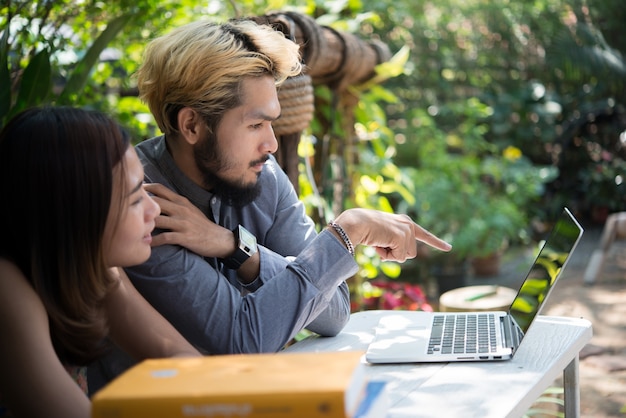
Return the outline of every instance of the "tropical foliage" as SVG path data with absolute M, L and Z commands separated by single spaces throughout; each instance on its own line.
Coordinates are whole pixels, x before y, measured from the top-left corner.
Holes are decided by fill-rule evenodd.
M 626 210 L 625 162 L 626 154 L 626 59 L 626 41 L 620 32 L 626 13 L 621 0 L 535 0 L 528 2 L 466 0 L 378 0 L 220 1 L 114 0 L 108 2 L 82 1 L 2 1 L 0 12 L 0 126 L 19 110 L 42 103 L 68 104 L 95 108 L 108 112 L 134 131 L 137 141 L 158 133 L 146 107 L 137 98 L 133 76 L 147 40 L 193 19 L 208 18 L 218 20 L 265 13 L 271 10 L 294 8 L 339 31 L 357 32 L 361 37 L 380 39 L 395 53 L 392 61 L 380 66 L 373 81 L 364 86 L 352 86 L 356 107 L 338 109 L 335 94 L 322 86 L 316 88 L 316 118 L 303 138 L 303 172 L 310 155 L 326 153 L 324 166 L 308 165 L 311 175 L 302 176 L 301 194 L 322 226 L 332 212 L 356 205 L 411 214 L 424 226 L 451 240 L 464 258 L 497 246 L 502 236 L 515 245 L 533 238 L 530 222 L 551 220 L 565 204 L 584 217 L 600 204 L 610 212 Z M 402 271 L 396 264 L 380 262 L 372 252 L 360 251 L 361 278 L 398 277 Z M 483 233 L 490 244 L 483 247 L 471 243 Z M 342 147 L 321 147 L 329 141 Z

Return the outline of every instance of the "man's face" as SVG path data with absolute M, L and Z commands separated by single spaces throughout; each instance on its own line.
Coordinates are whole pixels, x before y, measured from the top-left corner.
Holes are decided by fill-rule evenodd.
M 241 105 L 225 112 L 222 120 L 218 126 L 215 135 L 209 135 L 194 147 L 194 158 L 204 178 L 204 186 L 227 200 L 234 205 L 241 206 L 250 202 L 259 194 L 258 179 L 265 163 L 271 154 L 277 150 L 278 144 L 271 125 L 272 121 L 278 118 L 281 111 L 273 78 L 269 76 L 250 77 L 243 80 L 241 87 Z

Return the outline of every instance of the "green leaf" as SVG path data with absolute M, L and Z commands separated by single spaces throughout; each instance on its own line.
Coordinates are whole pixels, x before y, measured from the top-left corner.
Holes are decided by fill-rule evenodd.
M 22 78 L 15 106 L 12 109 L 10 115 L 13 115 L 26 108 L 42 104 L 50 92 L 51 84 L 51 75 L 50 54 L 48 50 L 44 49 L 35 55 L 31 60 L 25 69 Z
M 564 400 L 556 397 L 550 396 L 541 396 L 534 402 L 537 403 L 549 403 L 556 404 L 562 406 L 564 406 Z
M 11 81 L 8 66 L 8 40 L 9 30 L 5 28 L 0 39 L 0 85 L 7 87 L 0 89 L 0 126 L 2 126 L 1 120 L 8 114 L 11 104 Z
M 389 90 L 379 85 L 373 85 L 370 89 L 370 95 L 373 96 L 373 100 L 381 100 L 390 103 L 397 103 L 399 100 L 395 94 Z
M 366 278 L 371 279 L 372 279 L 378 276 L 378 271 L 375 266 L 374 267 L 371 263 L 369 264 L 365 264 L 361 266 L 361 275 Z
M 386 262 L 382 262 L 380 266 L 381 270 L 384 274 L 390 278 L 396 278 L 400 276 L 401 271 L 401 267 L 398 263 L 394 262 L 388 262 L 384 261 Z
M 384 196 L 379 196 L 377 200 L 378 207 L 381 211 L 389 213 L 393 213 L 394 211 L 388 199 Z
M 538 408 L 533 408 L 528 410 L 525 416 L 531 417 L 536 416 L 552 416 L 556 418 L 563 418 L 565 414 L 561 412 L 544 409 Z
M 371 177 L 367 175 L 363 175 L 360 179 L 360 183 L 367 193 L 371 195 L 378 193 L 379 189 L 379 184 L 376 179 L 374 179 Z
M 89 49 L 81 61 L 77 64 L 59 98 L 59 103 L 68 105 L 71 101 L 71 96 L 81 91 L 87 82 L 91 70 L 98 61 L 100 54 L 117 35 L 131 19 L 135 13 L 128 13 L 114 19 L 108 24 L 106 28 L 95 41 Z
M 398 75 L 403 74 L 405 65 L 407 62 L 410 55 L 410 48 L 405 45 L 388 61 L 380 64 L 376 66 L 376 72 L 385 79 L 400 76 Z

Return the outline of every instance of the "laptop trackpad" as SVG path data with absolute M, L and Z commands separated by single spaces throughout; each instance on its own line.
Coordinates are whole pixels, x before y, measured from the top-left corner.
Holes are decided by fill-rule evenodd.
M 415 361 L 415 355 L 425 353 L 427 348 L 431 330 L 432 314 L 423 312 L 424 315 L 411 315 L 410 320 L 406 316 L 396 315 L 392 314 L 381 319 L 376 329 L 374 340 L 368 347 L 366 355 L 366 360 L 373 363 L 380 362 L 406 362 Z

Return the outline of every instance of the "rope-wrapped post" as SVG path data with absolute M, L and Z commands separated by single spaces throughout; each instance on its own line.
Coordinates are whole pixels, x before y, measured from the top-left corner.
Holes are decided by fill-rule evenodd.
M 376 65 L 389 60 L 392 56 L 386 44 L 376 41 L 365 41 L 352 34 L 340 32 L 328 27 L 319 25 L 312 17 L 294 12 L 286 11 L 250 18 L 258 23 L 270 25 L 300 45 L 305 66 L 304 74 L 309 77 L 311 84 L 311 105 L 313 101 L 312 86 L 327 85 L 336 97 L 332 105 L 335 112 L 342 113 L 343 125 L 341 129 L 346 135 L 341 138 L 330 138 L 331 144 L 323 144 L 322 140 L 316 146 L 314 170 L 318 185 L 325 184 L 323 170 L 331 160 L 340 161 L 346 167 L 338 172 L 348 173 L 359 157 L 355 152 L 355 141 L 353 109 L 359 99 L 349 92 L 348 87 L 366 82 L 374 76 Z M 309 90 L 300 90 L 286 85 L 280 88 L 285 90 L 285 98 L 279 97 L 283 111 L 282 116 L 274 126 L 281 150 L 277 156 L 279 162 L 290 178 L 294 186 L 298 191 L 298 157 L 297 150 L 301 133 L 313 118 L 315 107 L 297 107 L 290 94 L 298 92 L 306 96 L 305 101 L 309 104 Z M 333 200 L 332 207 L 337 211 L 343 209 L 343 198 L 347 193 L 342 189 L 351 183 L 342 173 L 340 178 L 333 178 Z M 309 118 L 307 124 L 300 131 L 295 131 L 296 124 L 286 118 L 287 114 L 298 121 Z M 331 133 L 334 120 L 322 122 L 326 124 L 324 130 Z M 284 126 L 278 126 L 284 117 Z M 340 181 L 342 190 L 336 190 Z
M 305 74 L 287 79 L 278 89 L 278 98 L 281 105 L 281 117 L 273 122 L 273 129 L 279 143 L 279 147 L 276 156 L 278 162 L 286 173 L 297 191 L 299 170 L 298 165 L 298 146 L 301 134 L 308 126 L 314 116 L 314 98 L 311 77 Z
M 273 13 L 253 18 L 258 23 L 268 24 L 280 31 L 300 45 L 302 53 L 302 59 L 306 66 L 305 73 L 311 76 L 313 85 L 327 85 L 333 90 L 341 92 L 346 90 L 348 86 L 361 84 L 375 75 L 375 66 L 390 59 L 391 53 L 387 45 L 379 41 L 373 40 L 366 41 L 359 38 L 354 34 L 336 31 L 330 27 L 319 25 L 312 17 L 295 12 L 286 11 Z

